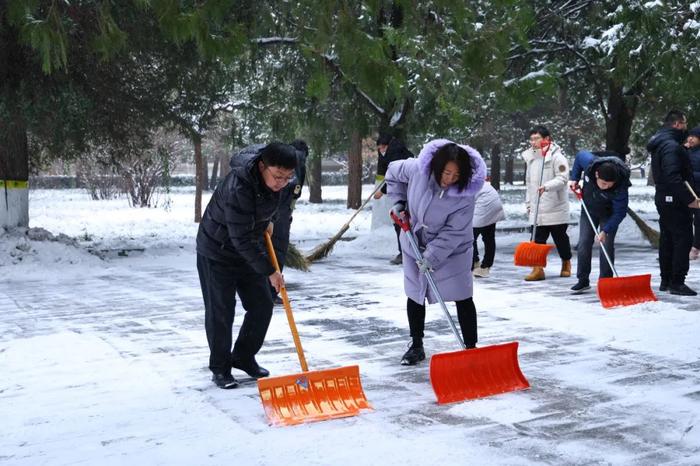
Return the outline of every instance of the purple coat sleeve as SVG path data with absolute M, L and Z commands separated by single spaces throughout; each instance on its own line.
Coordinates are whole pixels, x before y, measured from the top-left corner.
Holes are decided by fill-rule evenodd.
M 418 168 L 418 159 L 407 159 L 395 161 L 390 163 L 385 176 L 385 180 L 387 184 L 387 194 L 394 203 L 400 201 L 407 202 L 407 192 L 409 180 Z

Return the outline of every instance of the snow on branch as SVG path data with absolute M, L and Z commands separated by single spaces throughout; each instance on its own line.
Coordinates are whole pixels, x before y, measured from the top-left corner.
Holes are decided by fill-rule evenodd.
M 251 39 L 251 43 L 262 45 L 289 44 L 297 44 L 299 39 L 292 37 L 267 37 L 261 38 Z

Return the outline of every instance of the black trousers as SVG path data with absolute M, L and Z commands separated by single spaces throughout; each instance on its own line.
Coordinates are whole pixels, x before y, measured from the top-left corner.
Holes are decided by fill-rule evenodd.
M 546 244 L 547 240 L 551 234 L 559 255 L 563 261 L 570 260 L 572 257 L 570 242 L 567 232 L 568 224 L 559 224 L 557 225 L 552 225 L 542 226 L 538 225 L 535 234 L 535 243 L 542 244 Z
M 481 268 L 489 268 L 493 265 L 496 248 L 495 236 L 496 228 L 496 223 L 482 227 L 473 228 L 474 241 L 473 244 L 473 263 L 479 261 L 479 255 L 477 243 L 479 236 L 481 236 L 484 244 L 484 257 L 481 263 Z
M 579 238 L 577 250 L 577 277 L 579 281 L 589 283 L 589 278 L 591 271 L 592 250 L 595 239 L 595 232 L 591 226 L 582 207 L 579 228 Z M 606 259 L 602 248 L 600 248 L 599 257 L 600 270 L 599 277 L 602 278 L 613 277 L 613 272 Z M 606 249 L 614 265 L 614 241 L 617 230 L 605 235 L 606 239 L 603 245 Z M 591 217 L 596 227 L 607 220 L 599 217 L 593 212 L 591 212 Z
M 657 200 L 656 205 L 659 216 L 660 235 L 659 256 L 660 273 L 662 281 L 678 285 L 684 283 L 689 269 L 689 253 L 693 243 L 692 218 L 692 213 L 690 208 Z
M 696 249 L 700 249 L 700 209 L 692 209 L 693 214 L 694 218 L 694 237 L 692 246 L 696 248 Z
M 255 355 L 261 349 L 272 315 L 273 305 L 268 277 L 255 272 L 247 265 L 232 266 L 227 263 L 212 260 L 197 254 L 197 265 L 205 308 L 205 327 L 210 351 L 209 368 L 213 373 L 230 374 L 232 355 L 243 360 Z M 232 353 L 232 329 L 235 313 L 236 291 L 246 312 Z
M 477 335 L 477 321 L 475 305 L 472 297 L 461 301 L 456 301 L 457 309 L 457 314 L 464 341 L 467 347 L 473 347 L 478 340 Z M 426 312 L 425 305 L 419 304 L 409 298 L 407 300 L 407 311 L 410 331 L 410 335 L 415 343 L 421 342 L 424 335 L 425 316 Z

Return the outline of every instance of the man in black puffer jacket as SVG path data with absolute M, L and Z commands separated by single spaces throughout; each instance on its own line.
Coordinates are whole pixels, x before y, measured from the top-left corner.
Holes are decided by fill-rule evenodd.
M 626 215 L 629 200 L 628 191 L 630 184 L 630 170 L 618 155 L 613 155 L 598 157 L 591 152 L 581 151 L 576 155 L 574 167 L 583 167 L 584 184 L 582 190 L 582 198 L 596 228 L 600 227 L 600 232 L 596 235 L 582 207 L 579 225 L 579 238 L 577 250 L 577 282 L 571 289 L 574 294 L 579 294 L 590 288 L 589 276 L 591 271 L 592 250 L 594 239 L 603 244 L 614 265 L 614 242 L 618 227 Z M 599 278 L 612 277 L 614 273 L 601 248 L 599 261 L 600 265 Z M 577 188 L 580 175 L 572 171 L 571 178 L 573 185 Z
M 660 235 L 659 258 L 661 280 L 660 291 L 670 290 L 672 294 L 691 296 L 698 294 L 685 284 L 685 279 L 689 269 L 689 254 L 692 244 L 692 217 L 691 208 L 700 208 L 700 205 L 686 187 L 685 182 L 693 180 L 688 153 L 682 144 L 686 138 L 687 121 L 685 115 L 678 111 L 670 111 L 666 117 L 664 126 L 652 137 L 647 145 L 647 149 L 652 155 L 651 166 L 656 190 L 655 202 L 659 216 Z
M 293 179 L 297 161 L 295 148 L 281 143 L 272 143 L 265 146 L 252 146 L 243 150 L 241 155 L 231 158 L 232 171 L 218 184 L 204 213 L 197 236 L 197 265 L 205 306 L 205 327 L 210 350 L 209 367 L 213 374 L 212 380 L 221 388 L 233 388 L 238 385 L 231 373 L 232 366 L 256 378 L 268 376 L 269 372 L 257 364 L 255 356 L 262 346 L 271 319 L 273 306 L 270 284 L 278 291 L 284 284 L 283 276 L 272 267 L 264 242 L 264 231 L 269 231 L 281 206 L 289 206 L 292 198 L 292 189 L 289 183 Z M 232 353 L 231 348 L 236 291 L 246 312 Z

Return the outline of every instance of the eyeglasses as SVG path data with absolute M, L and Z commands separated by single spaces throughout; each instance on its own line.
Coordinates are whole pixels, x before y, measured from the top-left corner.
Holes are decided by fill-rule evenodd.
M 277 175 L 273 172 L 269 166 L 265 166 L 265 169 L 269 171 L 271 176 L 275 182 L 281 183 L 283 182 L 287 184 L 291 183 L 296 177 L 295 175 L 288 176 L 282 175 Z

